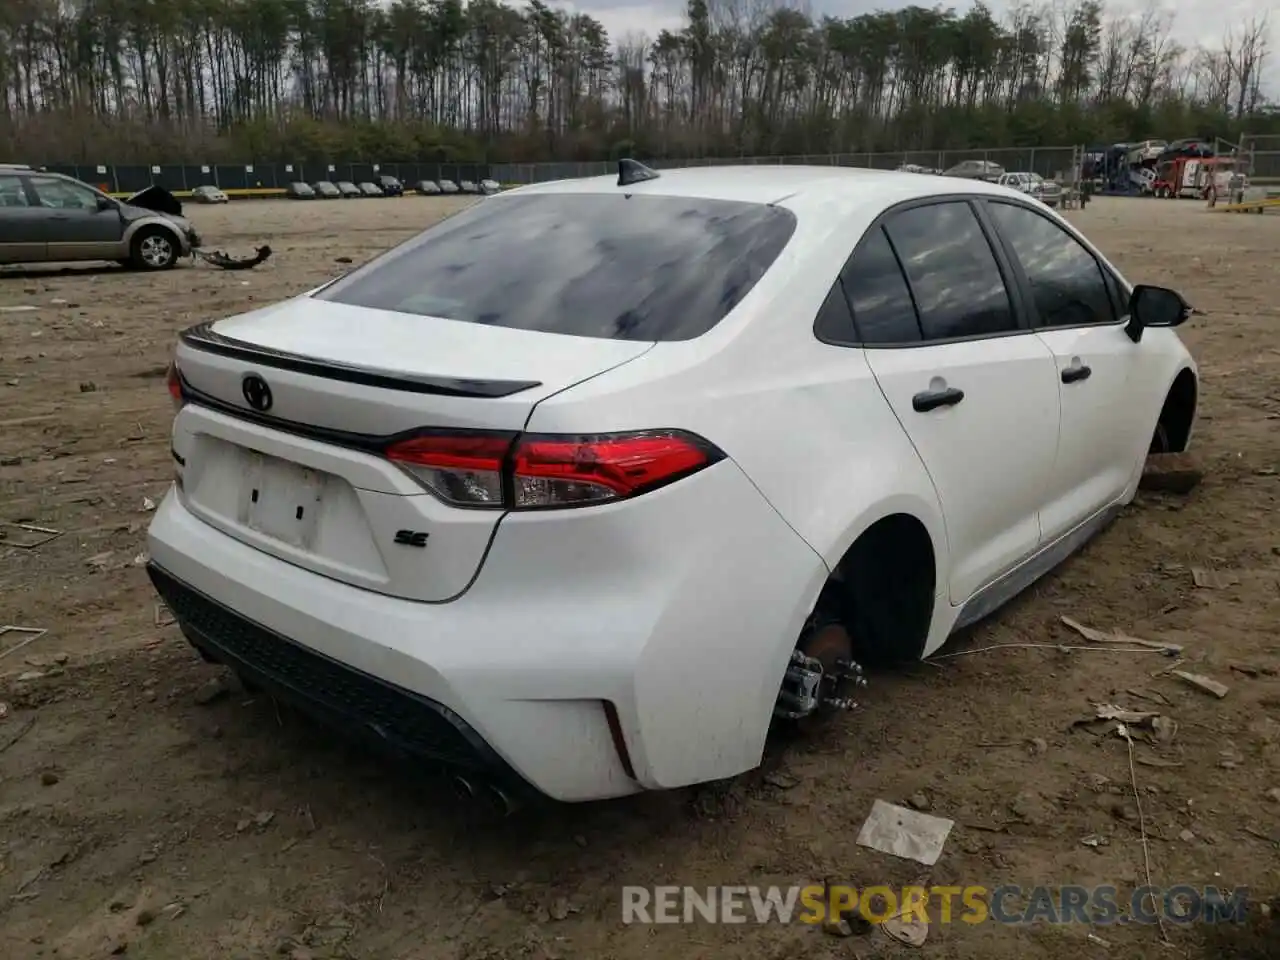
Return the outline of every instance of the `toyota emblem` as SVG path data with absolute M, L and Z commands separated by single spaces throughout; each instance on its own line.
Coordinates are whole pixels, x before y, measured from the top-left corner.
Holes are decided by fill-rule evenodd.
M 256 374 L 249 374 L 244 377 L 242 383 L 242 393 L 249 406 L 258 412 L 266 412 L 271 408 L 273 401 L 271 389 L 264 379 Z

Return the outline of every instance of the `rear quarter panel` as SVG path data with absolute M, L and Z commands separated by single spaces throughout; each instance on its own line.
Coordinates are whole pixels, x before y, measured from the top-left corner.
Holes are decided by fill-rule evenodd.
M 538 432 L 600 432 L 683 427 L 717 444 L 741 469 L 792 530 L 817 554 L 830 571 L 860 533 L 881 517 L 900 512 L 919 518 L 933 539 L 940 583 L 946 583 L 947 548 L 938 500 L 926 471 L 875 381 L 861 349 L 826 345 L 813 334 L 815 316 L 849 254 L 871 221 L 869 216 L 802 216 L 796 236 L 775 265 L 731 315 L 705 335 L 690 341 L 659 343 L 641 358 L 540 402 L 526 428 Z M 753 639 L 768 650 L 769 670 L 785 662 L 820 586 L 795 607 L 803 612 L 787 632 Z
M 879 210 L 842 213 L 837 201 L 800 211 L 796 234 L 771 269 L 727 318 L 695 340 L 657 343 L 645 356 L 538 403 L 526 428 L 533 431 L 598 431 L 677 427 L 700 433 L 735 460 L 788 523 L 832 566 L 842 556 L 863 518 L 880 503 L 913 507 L 930 531 L 941 530 L 937 499 L 924 468 L 878 386 L 861 349 L 824 344 L 813 334 L 814 319 L 842 266 Z

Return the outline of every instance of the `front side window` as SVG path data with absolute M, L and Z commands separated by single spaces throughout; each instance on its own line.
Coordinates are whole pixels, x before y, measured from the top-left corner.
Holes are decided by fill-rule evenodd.
M 1064 229 L 1046 217 L 1024 207 L 1006 203 L 991 203 L 988 208 L 1011 253 L 1021 264 L 1028 281 L 1041 326 L 1066 327 L 1115 322 L 1112 298 L 1100 265 L 1091 253 Z
M 885 226 L 911 286 L 925 341 L 1004 334 L 1018 329 L 1009 294 L 996 259 L 972 207 L 965 201 L 950 201 L 914 207 L 892 216 Z
M 31 183 L 43 207 L 56 209 L 97 211 L 98 207 L 98 194 L 86 186 L 56 178 L 32 177 Z
M 444 221 L 316 295 L 320 300 L 488 325 L 599 338 L 641 341 L 690 340 L 710 330 L 742 300 L 778 257 L 795 230 L 795 215 L 782 208 L 764 204 L 682 197 L 627 195 L 622 192 L 605 194 L 538 194 L 485 201 Z
M 1131 294 L 1119 278 L 1113 273 L 1104 268 L 1104 276 L 1117 320 L 1127 321 L 1129 317 L 1129 302 Z

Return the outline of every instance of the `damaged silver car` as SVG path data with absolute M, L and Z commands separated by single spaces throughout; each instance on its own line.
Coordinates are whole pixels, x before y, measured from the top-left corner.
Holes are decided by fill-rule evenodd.
M 270 258 L 272 251 L 269 245 L 259 246 L 252 255 L 238 258 L 220 250 L 203 250 L 201 238 L 182 213 L 182 204 L 166 189 L 155 184 L 121 201 L 73 178 L 25 166 L 0 164 L 0 265 L 76 261 L 114 260 L 125 266 L 148 270 L 163 270 L 173 267 L 180 257 L 189 256 L 226 270 L 252 269 Z
M 181 203 L 162 187 L 152 186 L 121 201 L 69 176 L 24 166 L 0 165 L 0 264 L 106 260 L 145 270 L 165 270 L 200 246 L 200 237 L 182 213 Z

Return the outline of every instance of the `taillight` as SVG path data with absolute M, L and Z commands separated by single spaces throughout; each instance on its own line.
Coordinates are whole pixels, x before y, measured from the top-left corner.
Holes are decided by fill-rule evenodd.
M 166 377 L 167 388 L 174 406 L 175 414 L 181 409 L 185 402 L 183 394 L 181 377 L 175 361 L 171 360 L 167 368 Z M 185 461 L 171 447 L 171 452 L 175 463 L 174 470 L 174 482 L 179 488 L 183 488 Z
M 423 433 L 395 443 L 385 450 L 385 456 L 400 465 L 444 501 L 459 506 L 490 508 L 504 507 L 503 478 L 503 465 L 515 434 Z
M 634 496 L 699 470 L 724 456 L 704 440 L 679 431 L 650 431 L 638 433 L 589 437 L 522 436 L 513 454 L 513 508 L 528 508 L 583 505 Z
M 486 434 L 443 432 L 426 432 L 392 444 L 384 454 L 407 470 L 444 501 L 458 506 L 522 510 L 582 506 L 624 499 L 661 487 L 723 459 L 723 452 L 696 435 L 675 429 L 589 436 Z
M 168 366 L 166 376 L 167 384 L 167 388 L 172 400 L 175 410 L 179 410 L 183 405 L 185 401 L 183 396 L 182 385 L 180 375 L 175 361 L 171 361 Z

